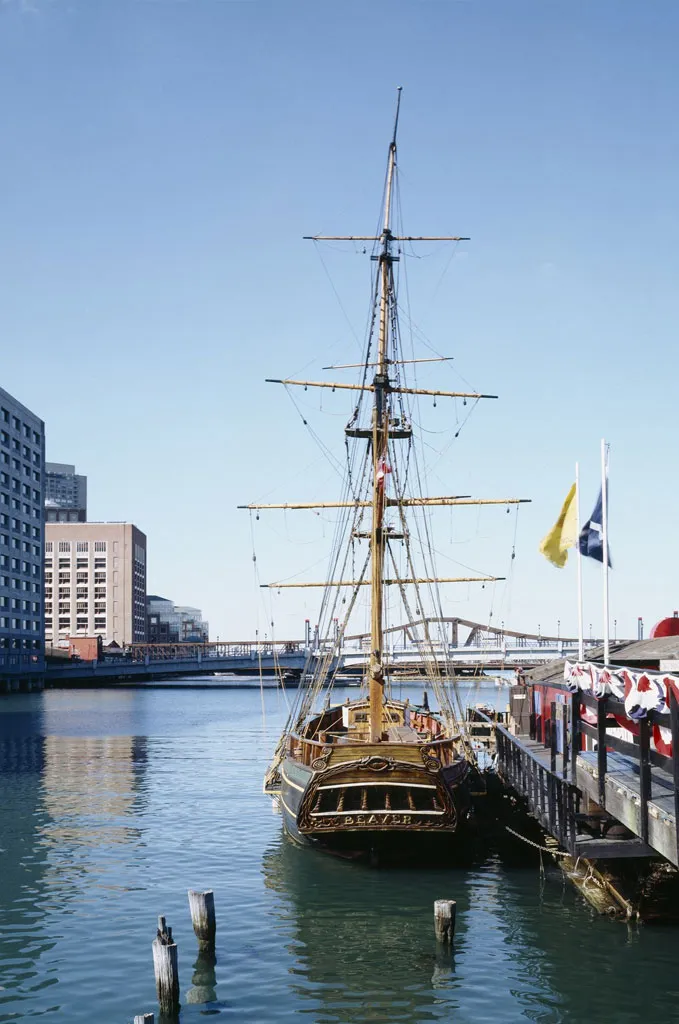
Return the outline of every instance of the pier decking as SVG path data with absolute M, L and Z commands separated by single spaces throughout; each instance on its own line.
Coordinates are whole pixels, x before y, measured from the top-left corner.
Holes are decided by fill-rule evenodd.
M 627 715 L 624 701 L 610 694 L 600 697 L 581 691 L 574 693 L 555 681 L 554 672 L 551 678 L 512 690 L 509 726 L 494 724 L 497 771 L 508 786 L 525 802 L 529 811 L 570 855 L 590 858 L 661 857 L 679 867 L 679 708 L 673 687 L 668 689 L 669 714 L 651 710 L 634 722 Z M 476 710 L 473 714 L 490 724 L 492 717 Z

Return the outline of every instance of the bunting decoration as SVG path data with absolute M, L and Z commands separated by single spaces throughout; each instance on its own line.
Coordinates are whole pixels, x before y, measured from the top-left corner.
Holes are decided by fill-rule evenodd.
M 609 668 L 591 663 L 572 663 L 566 660 L 564 668 L 564 680 L 569 691 L 574 693 L 580 690 L 591 692 L 596 698 L 601 699 L 610 694 L 625 702 L 625 714 L 632 721 L 638 721 L 647 717 L 649 710 L 661 714 L 669 714 L 669 689 L 673 688 L 679 697 L 679 677 L 660 672 L 656 673 L 651 671 L 635 672 L 627 668 Z
M 620 728 L 630 733 L 629 740 L 639 733 L 639 722 L 647 718 L 649 711 L 669 716 L 671 690 L 679 698 L 679 677 L 660 672 L 646 671 L 637 672 L 623 667 L 607 667 L 590 663 L 564 662 L 564 679 L 566 686 L 571 693 L 588 692 L 600 700 L 610 694 L 624 703 L 624 715 L 613 714 Z M 658 753 L 667 757 L 672 757 L 672 737 L 670 728 L 653 723 L 651 733 L 652 745 Z M 583 707 L 581 711 L 582 718 L 590 724 L 596 725 L 596 716 L 590 708 Z

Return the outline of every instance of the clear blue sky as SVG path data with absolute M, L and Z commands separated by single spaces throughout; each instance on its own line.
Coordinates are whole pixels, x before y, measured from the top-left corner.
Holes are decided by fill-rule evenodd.
M 267 494 L 272 501 L 336 496 L 338 483 L 282 389 L 262 383 L 265 376 L 319 372 L 330 361 L 352 361 L 364 323 L 369 265 L 350 249 L 316 251 L 302 234 L 368 232 L 375 226 L 396 85 L 404 85 L 399 154 L 404 217 L 409 232 L 470 234 L 472 242 L 409 262 L 413 317 L 436 348 L 455 356 L 454 366 L 422 378 L 449 386 L 464 380 L 502 398 L 479 408 L 431 475 L 432 491 L 533 498 L 520 514 L 511 582 L 495 590 L 447 589 L 449 613 L 547 632 L 575 630 L 574 563 L 559 573 L 536 552 L 539 540 L 554 520 L 580 459 L 585 514 L 597 496 L 600 437 L 611 441 L 612 614 L 620 635 L 635 635 L 637 614 L 649 624 L 678 606 L 676 340 L 678 317 L 679 4 L 672 0 L 551 0 L 351 0 L 320 2 L 185 0 L 0 0 L 0 384 L 46 420 L 49 459 L 73 463 L 89 477 L 90 519 L 131 519 L 149 535 L 149 590 L 204 608 L 214 636 L 247 637 L 274 617 L 277 635 L 299 635 L 303 617 L 313 618 L 317 591 L 292 592 L 263 607 L 254 584 L 249 519 L 234 506 Z M 441 569 L 449 574 L 456 560 L 502 576 L 508 571 L 515 519 L 500 510 L 455 512 L 440 516 Z M 322 578 L 331 524 L 308 512 L 256 523 L 258 566 L 263 581 L 308 568 L 307 578 Z M 346 399 L 308 392 L 298 396 L 312 427 L 341 450 Z M 599 566 L 586 563 L 586 622 L 600 632 Z M 427 430 L 448 430 L 452 410 L 440 404 L 427 410 Z M 435 450 L 448 436 L 424 435 Z

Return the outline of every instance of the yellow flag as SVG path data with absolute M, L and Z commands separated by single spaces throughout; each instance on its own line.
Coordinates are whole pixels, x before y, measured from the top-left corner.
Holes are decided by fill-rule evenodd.
M 576 505 L 575 501 L 576 487 L 575 482 L 569 491 L 556 523 L 540 543 L 540 550 L 553 565 L 561 568 L 567 563 L 568 549 L 576 544 Z

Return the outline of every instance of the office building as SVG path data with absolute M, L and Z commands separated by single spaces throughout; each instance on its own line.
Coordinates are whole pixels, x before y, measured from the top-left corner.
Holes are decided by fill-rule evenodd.
M 45 468 L 45 517 L 47 522 L 87 522 L 87 476 L 76 474 L 74 465 L 47 462 Z
M 149 595 L 147 599 L 147 641 L 153 643 L 207 642 L 209 638 L 209 624 L 203 620 L 201 610 L 188 606 L 177 606 L 171 601 L 156 595 Z
M 29 667 L 33 670 L 43 664 L 43 517 L 45 450 L 44 422 L 0 387 L 0 676 L 16 674 Z
M 68 523 L 56 522 L 45 525 L 45 638 L 48 645 L 57 646 L 71 636 L 101 636 L 104 645 L 114 642 L 121 646 L 128 643 L 143 642 L 146 638 L 146 536 L 131 523 Z

